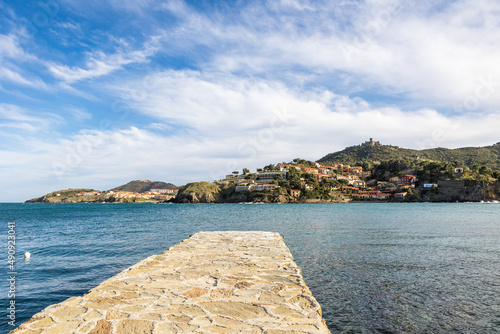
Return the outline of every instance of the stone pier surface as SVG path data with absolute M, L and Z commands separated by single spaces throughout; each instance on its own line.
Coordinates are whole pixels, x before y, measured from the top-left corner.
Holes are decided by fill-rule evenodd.
M 40 312 L 11 332 L 17 334 L 62 333 L 120 334 L 165 333 L 264 333 L 272 334 L 287 333 L 330 333 L 321 315 L 321 308 L 304 282 L 300 271 L 280 234 L 271 232 L 199 232 L 161 254 L 149 257 L 107 280 L 80 297 L 73 297 L 51 306 Z

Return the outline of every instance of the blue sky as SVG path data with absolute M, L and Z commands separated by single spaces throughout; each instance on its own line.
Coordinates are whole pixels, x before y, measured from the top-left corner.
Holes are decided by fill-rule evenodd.
M 0 2 L 0 159 L 1 201 L 20 201 L 58 189 L 84 187 L 105 190 L 135 179 L 162 180 L 180 185 L 190 181 L 216 179 L 234 170 L 253 169 L 274 162 L 289 161 L 296 157 L 315 159 L 372 137 L 384 143 L 413 148 L 480 146 L 499 142 L 500 114 L 500 3 L 492 1 L 399 1 L 395 0 L 335 1 L 282 0 L 266 1 L 247 1 L 115 0 L 103 1 L 51 0 L 24 2 Z

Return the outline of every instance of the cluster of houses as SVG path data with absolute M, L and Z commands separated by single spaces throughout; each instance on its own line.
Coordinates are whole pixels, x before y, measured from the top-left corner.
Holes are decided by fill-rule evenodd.
M 150 189 L 149 191 L 142 193 L 133 192 L 127 191 L 108 191 L 103 193 L 106 194 L 106 199 L 114 198 L 117 199 L 131 199 L 136 198 L 152 200 L 169 200 L 173 198 L 177 195 L 178 189 Z M 85 192 L 77 193 L 76 196 L 93 196 L 100 195 L 104 192 L 96 191 L 91 192 Z
M 255 178 L 251 179 L 246 179 L 247 175 L 226 175 L 226 177 L 223 181 L 235 182 L 236 186 L 235 191 L 237 192 L 250 191 L 272 191 L 280 187 L 272 182 L 275 180 L 277 175 L 280 175 L 282 179 L 286 179 L 286 171 L 266 171 L 264 172 L 259 172 L 255 173 Z
M 225 179 L 220 181 L 234 182 L 236 185 L 236 192 L 253 191 L 272 191 L 280 187 L 272 181 L 279 179 L 286 179 L 286 174 L 293 168 L 299 172 L 312 175 L 319 181 L 324 179 L 331 180 L 346 180 L 343 185 L 335 189 L 346 195 L 348 195 L 357 200 L 369 200 L 374 199 L 381 200 L 385 200 L 391 197 L 398 199 L 403 199 L 407 194 L 408 189 L 414 188 L 417 178 L 413 175 L 405 175 L 401 177 L 393 177 L 387 182 L 377 182 L 377 180 L 369 180 L 371 173 L 370 171 L 364 171 L 362 167 L 339 164 L 334 164 L 330 166 L 323 166 L 317 162 L 314 166 L 307 166 L 296 164 L 277 164 L 274 171 L 262 171 L 253 174 L 251 178 L 246 174 L 226 175 Z M 301 189 L 291 189 L 289 194 L 293 197 L 300 197 L 301 193 Z M 302 189 L 313 190 L 314 187 L 304 181 L 302 184 Z
M 401 177 L 397 177 L 397 176 L 390 178 L 389 182 L 379 182 L 375 179 L 367 181 L 361 180 L 356 180 L 349 184 L 349 186 L 342 186 L 340 190 L 345 194 L 351 195 L 354 200 L 370 200 L 374 199 L 379 200 L 386 200 L 390 198 L 401 199 L 405 198 L 409 189 L 414 188 L 417 177 L 413 175 L 405 175 Z

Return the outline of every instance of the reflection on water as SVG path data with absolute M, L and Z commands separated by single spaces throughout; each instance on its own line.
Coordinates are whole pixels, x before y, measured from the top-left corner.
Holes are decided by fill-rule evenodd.
M 264 230 L 281 232 L 303 272 L 304 278 L 323 308 L 323 314 L 332 332 L 359 333 L 446 333 L 450 332 L 491 333 L 500 329 L 500 205 L 468 204 L 365 204 L 260 205 L 170 205 L 134 204 L 0 204 L 2 236 L 7 234 L 7 221 L 16 221 L 18 273 L 16 304 L 18 324 L 45 307 L 75 295 L 81 295 L 107 278 L 150 255 L 159 253 L 199 230 Z M 0 293 L 2 307 L 7 305 L 7 285 L 3 284 Z M 21 258 L 24 251 L 31 251 L 31 260 L 27 262 Z M 0 328 L 3 333 L 10 329 L 3 320 Z

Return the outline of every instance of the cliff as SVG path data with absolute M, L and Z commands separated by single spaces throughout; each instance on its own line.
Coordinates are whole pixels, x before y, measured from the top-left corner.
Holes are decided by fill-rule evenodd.
M 437 189 L 421 190 L 418 194 L 420 198 L 420 201 L 433 202 L 469 202 L 492 201 L 496 201 L 500 199 L 500 183 L 498 181 L 490 185 L 482 187 L 465 187 L 461 188 L 445 187 L 441 187 Z
M 235 186 L 223 185 L 215 183 L 203 182 L 193 182 L 195 183 L 190 183 L 180 188 L 178 193 L 176 197 L 173 201 L 177 203 L 222 203 L 225 196 L 226 198 L 228 194 L 232 192 L 231 187 L 233 191 Z

